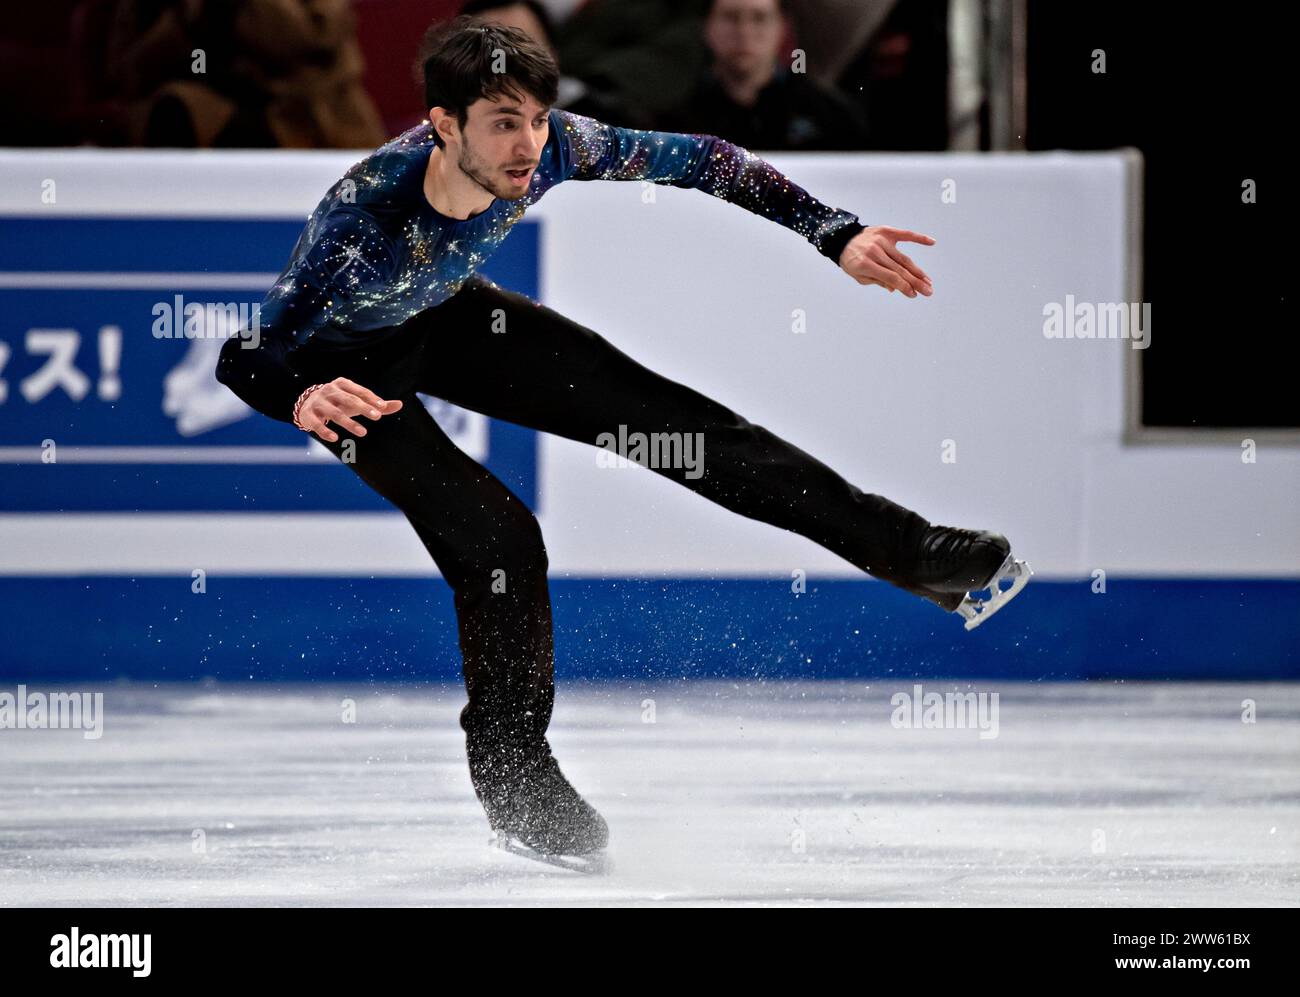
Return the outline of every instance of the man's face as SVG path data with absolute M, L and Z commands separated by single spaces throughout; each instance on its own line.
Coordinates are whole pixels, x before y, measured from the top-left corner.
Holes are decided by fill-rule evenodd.
M 448 151 L 455 155 L 459 169 L 496 198 L 515 201 L 526 194 L 549 134 L 548 108 L 526 93 L 522 101 L 513 97 L 481 98 L 468 107 L 465 127 L 459 131 L 459 141 L 448 139 Z
M 776 59 L 784 28 L 783 20 L 777 0 L 716 0 L 705 24 L 705 39 L 718 67 L 725 72 L 746 76 L 770 69 Z

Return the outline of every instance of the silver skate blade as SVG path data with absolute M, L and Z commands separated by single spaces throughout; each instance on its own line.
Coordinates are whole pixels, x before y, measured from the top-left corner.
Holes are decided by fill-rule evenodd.
M 1013 559 L 1009 554 L 987 587 L 991 595 L 985 600 L 974 599 L 968 594 L 956 610 L 965 620 L 964 628 L 968 631 L 974 629 L 1003 607 L 1025 587 L 1033 573 L 1026 561 Z M 1008 580 L 1010 584 L 1005 590 L 1000 583 Z
M 582 855 L 551 854 L 540 852 L 512 836 L 495 831 L 488 843 L 494 848 L 538 862 L 586 875 L 604 875 L 612 871 L 612 862 L 607 854 L 603 851 Z

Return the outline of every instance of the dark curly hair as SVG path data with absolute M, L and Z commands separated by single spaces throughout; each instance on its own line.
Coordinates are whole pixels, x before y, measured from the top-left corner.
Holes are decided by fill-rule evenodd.
M 468 107 L 481 98 L 509 97 L 522 100 L 525 92 L 547 108 L 554 104 L 558 96 L 559 69 L 551 54 L 520 30 L 462 15 L 449 21 L 436 23 L 429 28 L 422 41 L 416 68 L 424 83 L 425 108 L 441 107 L 455 115 L 460 126 L 465 127 Z M 441 139 L 435 135 L 435 140 L 441 146 Z

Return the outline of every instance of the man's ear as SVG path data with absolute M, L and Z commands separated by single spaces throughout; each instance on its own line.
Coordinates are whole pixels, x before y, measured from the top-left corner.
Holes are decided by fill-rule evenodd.
M 429 110 L 429 120 L 440 137 L 444 146 L 448 144 L 448 137 L 459 139 L 459 126 L 455 115 L 440 106 L 435 106 Z

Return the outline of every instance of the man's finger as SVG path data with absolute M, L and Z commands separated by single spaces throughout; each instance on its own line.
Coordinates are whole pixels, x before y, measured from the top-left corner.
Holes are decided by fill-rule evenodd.
M 897 241 L 910 241 L 930 245 L 935 244 L 935 240 L 929 236 L 909 230 L 904 230 L 886 226 L 882 226 L 881 230 Z
M 376 419 L 395 413 L 403 407 L 401 399 L 383 399 L 374 392 L 345 378 L 339 378 L 343 383 L 338 386 L 346 392 L 352 389 L 351 398 L 359 399 L 362 407 L 349 414 L 362 414 L 372 419 Z
M 918 293 L 927 295 L 931 293 L 930 285 L 907 269 L 903 263 L 890 254 L 891 268 L 905 284 L 905 290 L 912 292 L 910 296 L 914 296 Z
M 380 408 L 376 408 L 372 403 L 359 395 L 348 393 L 345 389 L 337 397 L 324 399 L 327 404 L 333 404 L 343 416 L 365 416 L 372 419 L 379 419 L 383 413 Z
M 895 274 L 882 268 L 877 278 L 871 281 L 871 283 L 877 284 L 891 293 L 898 291 L 903 291 L 902 280 Z
M 345 429 L 359 437 L 366 436 L 366 428 L 349 417 L 349 413 L 340 406 L 332 406 L 322 414 L 326 421 L 332 421 L 341 428 Z
M 321 439 L 327 442 L 332 442 L 337 440 L 337 434 L 330 430 L 323 419 L 318 419 L 314 417 L 303 421 L 308 430 L 316 435 Z
M 905 254 L 891 246 L 887 250 L 891 257 L 903 266 L 912 276 L 928 286 L 932 286 L 932 281 L 924 271 L 919 267 Z
M 915 296 L 916 292 L 909 281 L 907 275 L 900 265 L 894 262 L 887 253 L 881 252 L 873 261 L 881 270 L 891 276 L 890 285 L 898 289 L 908 296 Z
M 376 408 L 369 403 L 357 398 L 357 396 L 351 396 L 356 402 L 357 408 L 349 414 L 363 415 L 371 419 L 376 420 L 386 415 L 391 415 L 402 408 L 402 402 L 396 399 L 388 400 L 381 400 Z
M 378 409 L 381 413 L 386 401 L 369 389 L 346 378 L 340 377 L 335 380 L 334 384 L 341 389 L 361 399 L 370 409 Z M 377 418 L 378 414 L 370 417 Z
M 895 290 L 900 279 L 891 271 L 867 259 L 864 263 L 867 279 L 863 282 L 877 284 L 891 291 Z

